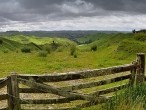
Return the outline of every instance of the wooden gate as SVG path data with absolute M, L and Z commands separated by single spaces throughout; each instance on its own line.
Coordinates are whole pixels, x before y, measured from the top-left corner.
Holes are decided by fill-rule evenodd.
M 107 94 L 112 93 L 116 91 L 118 91 L 131 85 L 144 82 L 145 76 L 144 74 L 145 70 L 145 58 L 144 54 L 138 54 L 137 57 L 136 61 L 135 61 L 131 64 L 129 64 L 107 68 L 90 70 L 77 72 L 62 73 L 58 74 L 40 75 L 22 75 L 14 74 L 4 79 L 0 79 L 0 89 L 7 85 L 7 93 L 5 94 L 0 95 L 0 100 L 7 100 L 8 102 L 7 107 L 5 108 L 1 108 L 0 110 L 7 110 L 5 109 L 14 110 L 29 110 L 27 109 L 34 110 L 40 110 L 38 109 L 45 110 L 50 110 L 48 109 L 54 110 L 58 109 L 59 110 L 69 110 L 80 109 L 86 107 L 87 107 L 101 103 L 103 103 L 110 99 L 114 94 L 107 95 Z M 38 96 L 38 98 L 35 97 Z M 66 105 L 69 104 L 69 106 Z

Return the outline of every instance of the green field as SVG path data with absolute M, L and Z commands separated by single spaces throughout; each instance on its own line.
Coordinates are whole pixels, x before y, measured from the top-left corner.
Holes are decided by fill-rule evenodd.
M 141 33 L 139 34 L 125 33 L 127 34 L 121 33 L 113 33 L 108 34 L 102 33 L 95 34 L 89 35 L 82 38 L 78 38 L 73 41 L 66 38 L 58 38 L 42 37 L 30 36 L 18 35 L 6 36 L 0 37 L 0 77 L 6 77 L 12 73 L 23 74 L 51 74 L 74 71 L 78 71 L 91 69 L 102 68 L 132 63 L 133 60 L 136 60 L 136 54 L 141 52 L 146 53 L 146 35 Z M 129 92 L 134 94 L 128 97 L 131 98 L 136 97 L 136 99 L 132 100 L 128 100 L 128 106 L 127 104 L 127 100 L 123 100 L 128 96 L 123 96 L 123 93 L 117 96 L 120 99 L 112 99 L 110 102 L 82 109 L 83 110 L 93 110 L 102 109 L 103 106 L 108 110 L 106 107 L 112 107 L 113 110 L 121 110 L 121 106 L 125 110 L 133 109 L 134 110 L 143 109 L 143 98 L 145 91 L 144 87 L 143 89 L 139 89 L 139 94 L 143 95 L 137 98 L 137 93 L 137 91 L 133 89 Z M 107 88 L 117 85 L 121 85 L 122 83 L 126 83 L 130 80 L 126 80 L 118 82 L 100 86 L 84 89 L 79 92 L 87 93 L 89 92 Z M 68 83 L 58 82 L 57 81 L 57 85 L 68 85 Z M 91 79 L 85 79 L 92 82 L 95 78 Z M 107 95 L 115 95 L 115 93 L 105 94 Z M 101 79 L 108 78 L 104 76 L 99 78 Z M 71 107 L 71 103 L 70 105 L 62 105 L 64 106 Z M 115 74 L 113 74 L 112 77 L 115 77 Z M 75 104 L 80 102 L 78 100 Z M 34 94 L 32 97 L 36 97 Z M 31 105 L 27 106 L 31 108 Z M 124 93 L 127 94 L 129 91 Z M 39 98 L 41 98 L 39 93 Z M 42 95 L 43 99 L 45 97 Z M 137 104 L 138 100 L 140 102 Z M 119 109 L 115 108 L 119 107 Z
M 52 38 L 46 37 L 40 38 L 42 37 L 28 36 L 21 35 L 9 36 L 10 37 L 5 36 L 0 38 L 2 42 L 0 45 L 0 73 L 1 71 L 0 77 L 3 77 L 15 72 L 19 74 L 46 74 L 62 72 L 74 71 L 91 69 L 96 68 L 100 68 L 129 63 L 131 63 L 131 61 L 135 60 L 136 54 L 137 53 L 142 52 L 146 52 L 146 45 L 145 41 L 146 39 L 146 35 L 144 34 L 124 34 L 120 33 L 116 34 L 104 34 L 98 33 L 100 34 L 95 34 L 84 37 L 86 38 L 82 38 L 76 39 L 77 41 L 81 43 L 89 41 L 92 43 L 86 44 L 77 45 L 76 42 L 70 40 L 66 38 Z M 49 52 L 46 57 L 40 57 L 39 55 L 40 51 L 47 51 L 45 50 L 46 46 L 50 48 Z M 25 53 L 21 52 L 22 47 L 23 48 L 27 46 L 31 49 L 31 53 Z M 74 47 L 75 51 L 72 56 L 71 54 L 71 48 Z M 96 50 L 91 50 L 91 46 L 96 46 Z M 53 42 L 55 42 L 55 49 L 51 49 L 53 48 Z

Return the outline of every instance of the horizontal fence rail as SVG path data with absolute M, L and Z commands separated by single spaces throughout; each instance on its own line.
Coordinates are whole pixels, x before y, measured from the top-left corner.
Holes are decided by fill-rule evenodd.
M 0 89 L 6 86 L 7 84 L 7 78 L 4 78 L 0 79 Z
M 123 80 L 128 79 L 130 78 L 130 74 L 125 74 L 127 75 L 118 76 L 110 78 L 104 79 L 97 81 L 90 82 L 81 84 L 73 85 L 74 86 L 69 86 L 57 88 L 57 89 L 61 90 L 70 91 L 81 89 L 93 87 L 103 85 L 110 83 L 119 81 Z M 34 85 L 35 86 L 31 88 L 33 89 L 28 88 L 30 89 L 26 88 L 22 88 L 18 89 L 21 91 L 19 92 L 26 93 L 32 93 L 34 91 L 36 91 L 36 94 L 37 92 L 36 90 L 38 90 L 38 94 L 39 93 L 41 92 L 45 92 L 46 91 L 41 91 L 39 92 L 40 89 L 35 88 L 38 86 L 38 83 L 35 82 L 34 84 L 33 82 L 25 79 L 20 79 L 18 78 L 19 81 L 24 84 L 29 86 L 31 85 L 32 87 L 32 82 Z M 46 87 L 49 88 L 50 92 L 53 91 L 54 93 L 54 88 L 52 87 Z
M 39 82 L 55 82 L 59 81 L 74 80 L 88 78 L 100 76 L 103 76 L 117 73 L 129 71 L 135 68 L 136 68 L 137 65 L 133 64 L 125 64 L 127 65 L 116 66 L 108 68 L 99 69 L 89 70 L 77 72 L 62 73 L 58 74 L 40 75 L 41 76 L 37 75 L 19 75 L 18 78 L 28 79 L 29 81 L 29 79 Z
M 146 81 L 145 72 L 145 55 L 142 53 L 139 54 L 137 54 L 137 56 L 136 61 L 135 61 L 131 64 L 129 64 L 117 66 L 106 68 L 89 70 L 76 72 L 62 73 L 57 74 L 41 75 L 23 75 L 13 74 L 5 78 L 0 79 L 0 89 L 6 88 L 7 89 L 6 93 L 4 93 L 0 94 L 0 101 L 7 100 L 7 106 L 3 108 L 0 107 L 0 110 L 32 110 L 37 108 L 26 108 L 21 106 L 24 105 L 29 105 L 34 104 L 32 105 L 57 104 L 64 104 L 68 103 L 72 104 L 74 101 L 78 101 L 79 100 L 84 102 L 82 104 L 76 103 L 75 103 L 74 107 L 66 107 L 50 108 L 50 110 L 73 110 L 76 108 L 80 108 L 89 107 L 93 105 L 96 105 L 100 103 L 104 103 L 111 98 L 114 95 L 106 96 L 106 94 L 113 93 L 117 91 L 122 90 L 130 86 L 144 82 L 145 79 Z M 25 98 L 20 95 L 24 94 L 28 94 L 29 97 L 32 93 L 35 97 L 35 94 L 41 94 L 49 94 L 56 95 L 55 97 L 51 98 L 43 98 L 39 99 L 31 98 L 32 97 Z M 91 89 L 90 93 L 83 92 L 82 90 L 86 90 L 87 89 Z M 40 108 L 40 110 L 49 110 L 49 108 Z M 96 88 L 98 89 L 94 89 L 92 92 L 92 88 Z M 115 84 L 115 85 L 109 86 L 111 84 Z M 76 82 L 73 85 L 72 82 Z M 57 84 L 61 84 L 58 87 Z

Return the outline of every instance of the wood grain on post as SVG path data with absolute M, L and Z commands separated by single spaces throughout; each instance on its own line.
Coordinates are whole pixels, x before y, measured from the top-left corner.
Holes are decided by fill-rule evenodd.
M 20 110 L 20 100 L 19 93 L 18 84 L 17 75 L 16 74 L 12 74 L 11 77 L 12 90 L 13 98 L 14 110 Z
M 143 53 L 138 53 L 137 56 L 137 61 L 138 65 L 137 63 L 138 66 L 136 70 L 137 74 L 136 72 L 136 84 L 138 84 L 144 82 L 145 74 L 145 54 Z
M 16 74 L 12 74 L 12 75 L 8 77 L 8 84 L 7 89 L 9 97 L 8 98 L 8 102 L 9 110 L 20 110 L 19 92 L 18 89 L 19 91 L 18 86 L 17 75 Z
M 136 73 L 136 69 L 137 67 L 133 68 L 132 68 L 130 72 L 131 72 L 131 76 L 129 80 L 129 83 L 131 86 L 135 84 Z M 133 62 L 132 63 L 132 64 L 137 65 L 137 62 L 135 61 Z
M 13 103 L 13 99 L 12 95 L 13 97 L 12 91 L 11 78 L 10 76 L 6 77 L 8 78 L 7 86 L 8 98 L 8 110 L 13 110 L 13 105 L 14 107 Z

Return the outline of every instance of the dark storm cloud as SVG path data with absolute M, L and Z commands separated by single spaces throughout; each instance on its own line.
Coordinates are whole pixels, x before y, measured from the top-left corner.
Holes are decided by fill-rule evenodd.
M 74 22 L 73 20 L 85 17 L 93 18 L 98 17 L 96 18 L 104 19 L 109 16 L 114 16 L 118 17 L 122 15 L 132 15 L 130 16 L 136 15 L 140 16 L 141 15 L 145 15 L 146 13 L 146 0 L 0 0 L 0 27 L 2 23 L 3 24 L 8 24 L 8 26 L 11 22 L 24 23 L 30 23 L 34 22 L 36 23 L 50 21 L 51 21 L 72 20 L 72 22 Z M 126 21 L 122 21 L 120 22 L 124 22 Z
M 17 0 L 17 2 L 19 2 L 22 7 L 23 5 L 23 7 L 31 9 L 32 8 L 36 9 L 39 8 L 44 8 L 46 6 L 50 6 L 55 4 L 59 4 L 64 2 L 64 0 Z
M 120 10 L 124 9 L 124 6 L 126 2 L 126 0 L 125 1 L 124 3 L 123 0 L 86 0 L 84 1 L 89 2 L 95 5 L 95 7 L 100 7 L 106 10 L 115 10 L 113 11 L 117 10 L 115 11 Z
M 60 5 L 61 6 L 65 4 L 71 6 L 71 4 L 76 8 L 78 8 L 86 5 L 89 4 L 93 5 L 94 8 L 93 9 L 95 10 L 100 8 L 104 10 L 105 11 L 118 11 L 133 12 L 146 13 L 146 0 L 16 0 L 20 5 L 28 11 L 34 10 L 34 12 L 39 13 L 41 12 L 48 13 L 48 14 L 52 12 L 56 13 L 57 11 L 60 12 L 62 12 L 56 6 L 56 5 Z M 88 13 L 89 9 L 88 11 L 85 13 Z M 81 13 L 80 13 L 81 15 L 83 14 Z M 68 11 L 70 10 L 65 10 Z M 83 8 L 82 10 L 84 10 Z
M 110 11 L 120 11 L 129 12 L 133 12 L 137 13 L 146 14 L 146 0 L 86 0 L 84 1 L 89 2 L 93 4 L 94 4 L 95 7 L 100 7 L 105 10 Z
M 31 20 L 29 21 L 36 19 L 36 20 L 44 18 L 57 19 L 57 17 L 60 18 L 69 17 L 88 16 L 108 15 L 113 12 L 117 12 L 117 13 L 121 11 L 121 12 L 132 13 L 130 12 L 137 13 L 145 14 L 146 12 L 146 1 L 144 0 L 100 0 L 1 0 L 0 3 L 0 16 L 5 17 L 3 18 L 9 19 L 15 21 L 19 21 L 27 20 L 25 21 Z

